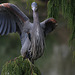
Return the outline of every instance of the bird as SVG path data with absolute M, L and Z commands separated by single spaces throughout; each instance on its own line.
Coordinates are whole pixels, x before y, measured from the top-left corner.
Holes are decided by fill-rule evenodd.
M 32 61 L 36 60 L 42 56 L 44 51 L 45 43 L 45 37 L 56 28 L 57 24 L 57 21 L 53 18 L 52 17 L 47 19 L 42 22 L 39 21 L 38 8 L 38 6 L 36 2 L 34 2 L 31 4 L 31 8 L 33 12 L 33 23 L 29 21 L 31 20 L 17 7 L 17 6 L 13 4 L 9 3 L 4 3 L 0 4 L 0 34 L 1 36 L 6 35 L 8 35 L 10 33 L 14 33 L 18 32 L 18 33 L 20 36 L 20 38 L 22 46 L 21 50 L 21 54 L 24 58 L 28 58 Z

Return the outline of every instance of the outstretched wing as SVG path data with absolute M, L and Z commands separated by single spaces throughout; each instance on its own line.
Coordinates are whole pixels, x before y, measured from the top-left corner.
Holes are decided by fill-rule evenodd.
M 54 18 L 50 18 L 46 20 L 40 23 L 40 24 L 44 31 L 45 35 L 46 35 L 51 32 L 56 28 L 57 24 L 56 20 Z
M 27 16 L 16 6 L 14 4 L 6 3 L 2 3 L 4 4 L 0 4 L 0 35 L 2 35 L 6 34 L 7 36 L 8 33 L 17 32 L 18 30 L 19 34 L 21 34 L 24 23 L 28 20 L 29 20 Z

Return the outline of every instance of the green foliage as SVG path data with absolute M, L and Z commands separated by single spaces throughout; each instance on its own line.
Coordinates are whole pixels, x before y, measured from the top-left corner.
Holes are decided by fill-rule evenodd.
M 17 7 L 21 6 L 19 7 L 24 6 L 25 8 L 26 10 L 27 8 L 30 14 L 31 10 L 31 3 L 35 1 L 36 0 L 9 0 L 9 2 L 20 6 Z
M 3 36 L 0 36 L 0 71 L 1 69 L 3 64 L 7 61 L 16 57 L 20 55 L 21 43 L 19 35 L 16 33 L 11 33 L 11 34 Z
M 35 1 L 36 0 L 22 0 L 24 1 L 20 0 L 10 0 L 9 2 L 16 4 L 14 3 L 16 3 L 20 5 L 21 3 L 25 3 L 26 4 L 26 8 L 31 8 L 31 3 Z
M 29 14 L 31 11 L 31 3 L 36 1 L 34 0 L 27 0 L 26 2 L 27 6 L 26 9 L 29 9 Z
M 52 17 L 57 18 L 58 16 L 59 8 L 60 2 L 57 0 L 49 0 L 48 5 L 48 17 Z
M 68 20 L 68 27 L 70 28 L 72 32 L 71 41 L 75 38 L 75 0 L 49 0 L 48 5 L 48 17 L 51 17 L 58 18 L 58 15 L 61 10 L 62 10 L 62 13 L 64 17 Z
M 11 60 L 4 65 L 2 71 L 1 75 L 41 75 L 41 74 L 37 67 L 34 66 L 29 60 L 30 59 L 24 59 L 22 58 L 24 57 L 20 56 L 16 58 L 12 61 Z

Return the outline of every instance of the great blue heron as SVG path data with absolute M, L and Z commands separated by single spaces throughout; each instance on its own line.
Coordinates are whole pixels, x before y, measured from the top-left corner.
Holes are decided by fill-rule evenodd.
M 39 20 L 37 9 L 37 5 L 34 1 L 31 6 L 33 11 L 33 23 L 30 22 L 28 17 L 15 5 L 10 3 L 6 3 L 0 4 L 0 35 L 7 35 L 9 33 L 18 32 L 21 38 L 22 47 L 21 50 L 21 55 L 24 57 L 26 57 L 32 60 L 36 60 L 38 58 L 43 54 L 44 48 L 44 39 L 47 34 L 54 30 L 57 25 L 55 24 L 57 23 L 55 19 L 53 18 L 49 18 L 44 21 L 40 23 Z

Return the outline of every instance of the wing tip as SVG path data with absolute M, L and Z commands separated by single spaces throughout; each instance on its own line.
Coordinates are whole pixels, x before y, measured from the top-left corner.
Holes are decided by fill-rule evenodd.
M 1 5 L 0 3 L 0 7 L 2 7 L 11 8 L 11 7 L 16 5 L 9 3 L 2 3 Z
M 13 12 L 18 16 L 20 17 L 23 22 L 25 22 L 29 19 L 28 18 L 17 6 L 13 4 L 9 3 L 2 3 L 1 5 L 0 3 L 0 7 L 4 7 L 9 9 Z
M 5 7 L 9 8 L 10 3 L 2 3 L 1 5 L 0 3 L 0 7 Z
M 57 23 L 57 22 L 54 18 L 50 18 L 49 17 L 48 22 Z

